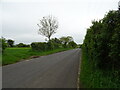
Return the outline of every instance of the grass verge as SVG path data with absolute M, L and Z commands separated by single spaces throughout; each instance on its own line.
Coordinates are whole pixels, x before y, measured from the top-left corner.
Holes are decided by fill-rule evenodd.
M 83 86 L 80 88 L 120 88 L 120 80 L 118 74 L 115 74 L 115 72 L 108 71 L 104 71 L 94 68 L 92 68 L 92 63 L 89 61 L 87 56 L 85 52 L 84 51 L 83 49 L 82 51 L 82 59 L 81 66 L 80 79 L 80 83 L 81 85 L 79 86 Z
M 72 48 L 61 48 L 53 50 L 41 52 L 37 51 L 32 51 L 31 48 L 6 48 L 6 49 L 2 56 L 2 65 L 6 65 L 15 63 L 22 60 L 28 59 L 32 56 L 41 56 L 50 54 L 59 52 L 67 50 L 70 50 Z
M 2 53 L 0 51 L 0 66 L 2 66 Z

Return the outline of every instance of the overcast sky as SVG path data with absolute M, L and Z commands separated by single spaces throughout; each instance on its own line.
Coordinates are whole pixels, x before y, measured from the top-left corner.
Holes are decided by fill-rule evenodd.
M 78 43 L 82 43 L 84 39 L 84 37 L 86 33 L 86 29 L 91 25 L 91 21 L 94 20 L 98 20 L 103 18 L 106 13 L 110 10 L 117 10 L 118 6 L 118 1 L 120 0 L 2 0 L 0 4 L 0 8 L 2 9 L 2 13 L 1 11 L 0 14 L 2 14 L 2 22 L 1 21 L 0 24 L 2 23 L 2 35 L 4 37 L 7 39 L 14 39 L 16 44 L 21 42 L 24 43 L 29 44 L 32 42 L 44 42 L 46 37 L 42 36 L 38 34 L 38 28 L 37 24 L 38 24 L 40 19 L 44 16 L 52 15 L 58 18 L 59 26 L 57 33 L 52 36 L 52 38 L 56 37 L 59 38 L 63 36 L 71 36 L 73 37 L 75 42 Z

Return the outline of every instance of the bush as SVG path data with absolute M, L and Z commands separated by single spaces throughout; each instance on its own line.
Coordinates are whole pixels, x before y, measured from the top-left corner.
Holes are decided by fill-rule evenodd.
M 82 48 L 82 44 L 79 44 L 78 47 L 81 48 Z
M 51 41 L 47 42 L 48 43 L 44 42 L 35 42 L 31 43 L 32 50 L 40 51 L 44 51 L 56 49 L 60 47 L 60 44 L 55 43 Z
M 20 43 L 15 46 L 20 47 L 30 47 L 30 45 L 22 44 L 24 43 Z
M 53 46 L 51 46 L 55 48 L 54 49 L 60 48 L 62 44 L 60 40 L 56 38 L 52 38 L 50 41 Z
M 73 41 L 72 41 L 68 43 L 68 46 L 71 48 L 76 48 L 77 46 L 77 44 Z
M 120 60 L 119 62 L 120 56 L 120 49 L 119 45 L 120 41 L 120 13 L 117 11 L 110 11 L 102 20 L 98 21 L 93 21 L 92 24 L 93 24 L 87 31 L 87 33 L 85 37 L 84 43 L 84 47 L 88 55 L 90 61 L 94 62 L 94 67 L 97 67 L 101 69 L 119 69 L 120 67 Z
M 85 54 L 81 57 L 83 58 L 82 62 L 81 77 L 80 77 L 82 82 L 86 87 L 99 88 L 103 87 L 112 88 L 116 87 L 119 88 L 120 86 L 120 49 L 120 12 L 118 11 L 110 11 L 102 20 L 98 21 L 93 21 L 92 23 L 93 25 L 89 28 L 87 30 L 87 34 L 86 34 L 84 42 L 82 46 L 82 53 Z
M 55 47 L 53 42 L 49 41 L 46 46 L 46 50 L 53 50 Z
M 0 38 L 0 52 L 4 52 L 4 51 L 7 46 L 7 44 L 5 38 L 1 37 L 3 38 Z
M 31 44 L 32 50 L 39 51 L 46 51 L 48 47 L 47 48 L 47 43 L 45 42 L 34 42 L 32 43 Z

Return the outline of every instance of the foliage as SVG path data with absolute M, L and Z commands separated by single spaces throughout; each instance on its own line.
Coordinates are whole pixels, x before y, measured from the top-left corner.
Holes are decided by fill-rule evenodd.
M 63 45 L 64 48 L 66 48 L 69 42 L 73 41 L 73 38 L 70 36 L 66 36 L 68 37 L 61 37 L 60 40 Z
M 10 39 L 7 40 L 8 47 L 13 47 L 14 41 Z
M 32 50 L 39 51 L 46 51 L 47 49 L 47 43 L 45 42 L 35 42 L 31 43 Z
M 32 50 L 39 51 L 44 51 L 51 50 L 59 48 L 59 44 L 56 43 L 52 41 L 48 41 L 50 42 L 45 43 L 47 42 L 35 42 L 31 43 Z
M 78 44 L 78 47 L 81 48 L 82 48 L 82 45 L 84 44 Z
M 20 43 L 15 46 L 20 47 L 30 47 L 30 45 L 22 44 L 24 43 Z
M 40 24 L 36 24 L 39 26 L 39 34 L 44 35 L 42 36 L 46 36 L 50 41 L 51 36 L 56 33 L 56 31 L 58 27 L 58 23 L 55 17 L 51 16 L 45 16 L 47 17 L 43 17 L 41 21 L 40 19 Z
M 93 66 L 92 67 L 92 62 L 90 62 L 86 52 L 85 53 L 84 49 L 82 49 L 82 60 L 81 64 L 80 79 L 80 88 L 120 88 L 120 84 L 119 77 L 117 74 L 117 72 L 113 73 L 115 72 L 112 73 L 111 71 L 107 71 L 103 72 L 103 70 L 92 68 Z M 115 76 L 112 74 L 116 74 Z
M 52 38 L 50 41 L 52 44 L 53 42 L 54 48 L 58 48 L 62 47 L 62 45 L 61 41 L 57 38 Z
M 4 51 L 7 46 L 6 39 L 2 37 L 1 39 L 0 37 L 0 52 L 4 52 Z M 2 48 L 1 49 L 1 47 L 2 47 Z
M 119 69 L 120 67 L 120 46 L 119 48 L 120 40 L 120 13 L 117 11 L 110 11 L 102 20 L 98 21 L 93 21 L 92 24 L 93 24 L 87 31 L 87 33 L 85 37 L 84 44 L 84 48 L 85 48 L 89 58 L 91 61 L 95 62 L 94 65 L 96 67 L 103 69 Z
M 73 38 L 69 36 L 67 37 L 63 37 L 59 39 L 55 38 L 53 38 L 47 42 L 35 42 L 31 43 L 32 50 L 39 51 L 43 51 L 52 50 L 64 47 L 65 48 L 74 48 L 78 45 L 73 41 L 72 42 Z
M 68 46 L 72 48 L 76 48 L 77 46 L 77 44 L 73 41 L 72 41 L 68 43 Z
M 89 28 L 87 30 L 87 34 L 86 34 L 84 42 L 82 46 L 83 50 L 83 53 L 86 53 L 87 60 L 82 62 L 88 62 L 86 63 L 88 64 L 81 68 L 83 68 L 87 67 L 91 69 L 86 69 L 83 71 L 81 71 L 83 75 L 83 72 L 84 72 L 84 74 L 83 78 L 84 78 L 82 82 L 87 86 L 90 86 L 87 84 L 93 85 L 90 87 L 95 87 L 96 84 L 99 84 L 96 86 L 101 87 L 119 87 L 120 85 L 119 86 L 120 79 L 119 81 L 120 75 L 119 77 L 120 71 L 120 46 L 119 48 L 120 40 L 120 12 L 118 11 L 109 11 L 109 13 L 101 20 L 97 21 L 93 21 L 92 23 L 93 25 Z M 87 77 L 89 78 L 87 79 L 91 81 L 84 81 L 86 76 Z M 93 84 L 91 80 L 95 80 Z M 106 83 L 105 80 L 108 80 Z M 114 77 L 114 81 L 113 79 Z M 108 77 L 110 78 L 107 78 Z M 89 79 L 90 78 L 92 79 Z M 100 82 L 102 83 L 99 83 Z M 100 86 L 101 85 L 103 86 Z

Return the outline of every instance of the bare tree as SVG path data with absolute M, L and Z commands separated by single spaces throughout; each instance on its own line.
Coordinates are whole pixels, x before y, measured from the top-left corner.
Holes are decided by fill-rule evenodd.
M 47 17 L 43 17 L 40 21 L 40 24 L 36 24 L 39 26 L 39 34 L 44 36 L 48 38 L 49 42 L 51 37 L 51 36 L 56 33 L 56 31 L 58 27 L 58 22 L 56 18 L 52 16 L 45 16 Z

